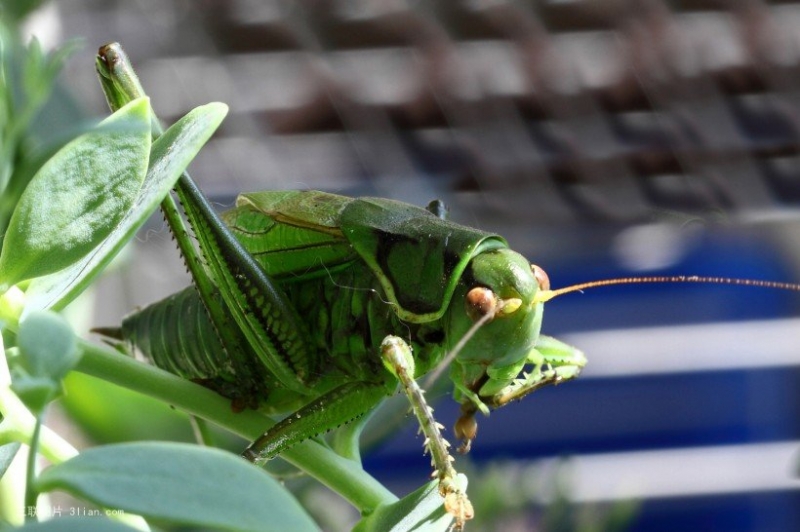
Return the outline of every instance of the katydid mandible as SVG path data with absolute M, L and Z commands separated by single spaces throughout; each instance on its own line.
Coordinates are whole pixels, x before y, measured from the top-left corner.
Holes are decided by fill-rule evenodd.
M 447 221 L 440 203 L 433 202 L 425 209 L 381 198 L 351 198 L 315 191 L 259 192 L 239 195 L 235 208 L 219 216 L 186 173 L 174 189 L 195 239 L 195 245 L 172 196 L 161 205 L 195 285 L 124 319 L 120 333 L 161 368 L 203 384 L 231 399 L 235 408 L 252 408 L 287 416 L 249 446 L 243 456 L 260 465 L 294 445 L 366 415 L 400 386 L 408 397 L 420 425 L 445 504 L 459 530 L 474 514 L 466 493 L 458 483 L 447 444 L 416 380 L 447 365 L 462 412 L 454 431 L 465 453 L 477 433 L 476 413 L 498 408 L 543 387 L 576 378 L 587 361 L 582 352 L 540 332 L 544 302 L 557 295 L 593 286 L 637 282 L 719 282 L 796 289 L 795 285 L 755 281 L 692 277 L 614 279 L 551 291 L 545 272 L 511 249 L 502 237 Z M 100 48 L 96 67 L 112 111 L 144 93 L 119 44 L 110 44 Z M 154 122 L 154 136 L 161 132 Z

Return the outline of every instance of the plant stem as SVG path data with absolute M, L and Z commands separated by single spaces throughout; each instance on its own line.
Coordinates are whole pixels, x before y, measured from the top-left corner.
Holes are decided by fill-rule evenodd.
M 76 449 L 56 433 L 46 427 L 38 427 L 38 421 L 34 416 L 11 389 L 11 376 L 1 335 L 0 336 L 0 411 L 4 419 L 0 423 L 0 444 L 15 441 L 26 443 L 33 447 L 31 434 L 35 434 L 43 455 L 52 463 L 60 463 L 78 454 Z M 18 327 L 18 318 L 25 295 L 15 287 L 0 297 L 0 318 L 8 329 L 16 331 Z
M 0 386 L 0 410 L 4 417 L 0 427 L 0 444 L 17 441 L 29 444 L 31 436 L 35 429 L 36 419 L 13 391 L 7 386 Z M 43 455 L 52 463 L 60 463 L 77 455 L 78 451 L 59 435 L 47 427 L 43 425 L 39 438 L 39 446 Z
M 210 421 L 249 440 L 253 440 L 262 435 L 274 422 L 261 413 L 251 410 L 235 413 L 231 409 L 230 401 L 208 389 L 149 365 L 143 364 L 107 348 L 79 339 L 83 355 L 76 369 L 82 372 L 164 401 L 188 413 Z M 284 452 L 281 457 L 312 476 L 347 500 L 363 514 L 369 514 L 379 505 L 396 501 L 397 497 L 355 463 L 340 456 L 321 444 L 308 440 Z
M 37 506 L 38 492 L 34 486 L 36 471 L 36 464 L 38 453 L 38 444 L 39 436 L 41 432 L 43 414 L 41 411 L 36 417 L 36 422 L 34 428 L 33 434 L 31 435 L 27 460 L 26 476 L 25 499 L 25 521 L 37 521 L 35 510 Z
M 192 415 L 188 416 L 196 442 L 201 445 L 205 446 L 214 447 L 214 437 L 206 420 Z
M 24 305 L 25 295 L 18 287 L 13 286 L 0 293 L 0 324 L 12 331 L 16 332 L 20 316 Z

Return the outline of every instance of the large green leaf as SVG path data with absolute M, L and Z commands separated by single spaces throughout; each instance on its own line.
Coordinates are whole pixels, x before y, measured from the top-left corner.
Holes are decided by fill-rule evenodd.
M 391 504 L 379 506 L 373 513 L 361 520 L 352 532 L 444 532 L 450 529 L 454 517 L 444 512 L 444 500 L 438 489 L 439 481 L 432 481 L 398 501 Z M 460 481 L 466 485 L 466 478 L 460 475 Z
M 151 215 L 182 173 L 220 124 L 227 113 L 227 106 L 220 103 L 212 103 L 194 109 L 178 121 L 153 143 L 147 175 L 141 190 L 133 206 L 108 238 L 81 260 L 70 267 L 55 274 L 33 280 L 27 292 L 25 314 L 37 309 L 61 309 L 74 299 L 103 269 Z
M 112 232 L 134 202 L 146 173 L 151 144 L 149 99 L 142 98 L 133 101 L 112 115 L 92 131 L 68 143 L 43 165 L 22 194 L 10 220 L 0 255 L 0 293 L 20 281 L 54 273 L 80 260 Z
M 163 522 L 199 527 L 230 530 L 266 532 L 275 531 L 317 531 L 317 527 L 295 499 L 276 481 L 264 471 L 236 456 L 216 449 L 185 444 L 144 442 L 112 445 L 90 449 L 67 461 L 46 469 L 37 480 L 36 487 L 41 491 L 62 490 L 106 508 L 116 508 Z

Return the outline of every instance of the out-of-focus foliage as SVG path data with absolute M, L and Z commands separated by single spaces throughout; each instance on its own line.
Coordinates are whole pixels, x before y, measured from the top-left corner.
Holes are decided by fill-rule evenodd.
M 44 0 L 3 0 L 0 4 L 0 18 L 7 20 L 11 24 L 17 23 L 44 3 Z
M 567 458 L 552 464 L 538 462 L 496 461 L 475 472 L 469 471 L 471 493 L 476 501 L 476 520 L 470 524 L 473 531 L 492 530 L 550 532 L 624 532 L 635 522 L 640 506 L 636 501 L 622 501 L 606 504 L 576 503 L 570 480 L 570 463 Z
M 24 44 L 19 31 L 18 23 L 22 16 L 41 3 L 37 1 L 2 1 L 0 5 L 0 234 L 4 233 L 11 214 L 22 192 L 31 178 L 42 164 L 65 143 L 79 133 L 80 115 L 70 98 L 56 87 L 56 77 L 74 46 L 69 45 L 47 54 L 35 38 Z

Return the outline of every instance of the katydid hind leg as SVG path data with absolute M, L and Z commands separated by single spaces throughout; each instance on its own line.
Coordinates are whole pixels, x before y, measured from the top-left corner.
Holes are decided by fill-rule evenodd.
M 252 350 L 277 381 L 286 388 L 302 394 L 315 372 L 314 364 L 317 359 L 301 318 L 282 292 L 266 274 L 226 227 L 188 173 L 184 172 L 178 180 L 175 189 L 198 244 L 197 249 L 192 245 L 188 230 L 176 207 L 174 200 L 169 195 L 162 203 L 162 209 L 194 279 L 195 284 L 223 345 L 229 354 Z M 101 82 L 113 110 L 122 103 L 146 95 L 125 54 L 117 43 L 101 47 L 98 69 L 101 73 Z M 157 117 L 153 116 L 153 138 L 159 137 L 163 133 Z M 224 306 L 217 301 L 217 294 L 222 298 Z M 242 350 L 242 342 L 250 344 Z M 234 327 L 241 331 L 229 333 Z
M 315 350 L 308 340 L 309 336 L 304 323 L 281 289 L 275 284 L 225 226 L 196 185 L 184 174 L 178 183 L 176 190 L 198 243 L 207 274 L 219 288 L 219 292 L 229 312 L 247 340 L 251 348 L 274 377 L 286 388 L 299 393 L 307 393 L 307 387 L 315 372 L 314 363 L 317 359 Z

